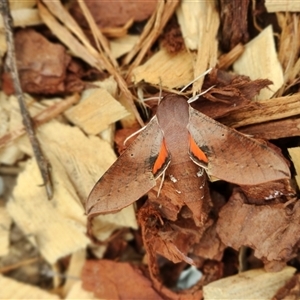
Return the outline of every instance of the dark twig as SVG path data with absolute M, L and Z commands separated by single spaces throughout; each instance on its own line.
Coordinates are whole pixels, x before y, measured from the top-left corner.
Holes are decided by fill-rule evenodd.
M 0 9 L 3 19 L 5 31 L 8 50 L 7 49 L 7 54 L 6 63 L 10 71 L 14 86 L 15 93 L 19 103 L 20 109 L 23 119 L 23 123 L 26 130 L 33 149 L 34 153 L 36 159 L 40 170 L 47 193 L 48 199 L 51 199 L 53 195 L 53 189 L 50 170 L 51 167 L 49 163 L 45 158 L 43 154 L 39 143 L 36 137 L 32 122 L 28 111 L 26 107 L 17 69 L 15 55 L 12 20 L 9 7 L 8 0 L 0 0 Z

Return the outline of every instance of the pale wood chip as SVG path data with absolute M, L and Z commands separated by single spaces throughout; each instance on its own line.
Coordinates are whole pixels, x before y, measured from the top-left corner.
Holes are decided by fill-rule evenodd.
M 3 31 L 1 32 L 0 33 L 0 57 L 2 58 L 5 54 L 7 50 L 7 46 L 6 39 L 4 31 Z
M 201 7 L 200 14 L 198 22 L 199 30 L 198 44 L 198 48 L 196 62 L 194 66 L 194 78 L 196 78 L 202 74 L 210 68 L 215 67 L 217 62 L 218 50 L 218 43 L 217 36 L 219 28 L 220 20 L 219 13 L 216 6 L 216 3 L 210 0 L 201 1 Z M 201 91 L 202 85 L 204 80 L 204 76 L 193 83 L 193 94 L 197 93 Z
M 13 20 L 13 23 L 14 27 L 21 27 L 38 25 L 43 24 L 43 23 L 42 19 L 41 19 L 37 9 L 33 9 L 25 8 L 24 9 L 12 10 L 11 12 Z M 3 19 L 1 14 L 0 16 L 0 29 L 3 30 L 4 28 Z
M 204 296 L 205 300 L 214 299 L 252 299 L 269 300 L 275 295 L 278 289 L 285 285 L 288 280 L 291 279 L 296 270 L 294 267 L 285 267 L 281 272 L 269 273 L 261 269 L 256 269 L 244 272 L 215 281 L 203 287 Z
M 80 278 L 81 278 L 81 274 L 84 264 L 86 260 L 86 251 L 84 250 L 80 250 L 72 254 L 69 265 L 68 264 L 68 269 L 66 273 L 66 281 L 63 287 L 63 293 L 64 297 L 70 293 L 73 289 L 76 284 L 81 281 Z
M 110 42 L 110 46 L 112 55 L 114 58 L 118 58 L 122 56 L 132 50 L 134 46 L 137 42 L 139 40 L 139 36 L 137 35 L 125 35 L 125 36 L 115 39 L 111 40 Z
M 143 80 L 149 83 L 153 84 L 158 85 L 162 84 L 163 87 L 172 88 L 181 87 L 189 83 L 193 78 L 193 59 L 191 54 L 187 52 L 183 51 L 174 55 L 169 54 L 166 50 L 162 49 L 151 57 L 146 63 L 138 67 L 133 70 L 133 75 L 132 80 L 137 83 Z
M 24 233 L 28 235 L 28 239 L 38 248 L 44 258 L 50 263 L 54 263 L 60 258 L 76 251 L 84 248 L 88 245 L 89 241 L 85 234 L 86 228 L 86 218 L 84 215 L 84 211 L 76 192 L 69 179 L 67 174 L 60 161 L 54 156 L 50 157 L 50 153 L 47 153 L 47 158 L 51 161 L 54 188 L 55 192 L 52 201 L 47 201 L 44 188 L 41 186 L 42 182 L 39 170 L 35 161 L 31 159 L 26 162 L 25 170 L 19 174 L 16 187 L 14 188 L 12 197 L 7 204 L 7 208 L 10 215 Z
M 185 43 L 186 47 L 192 50 L 197 50 L 196 62 L 194 66 L 194 78 L 196 78 L 211 67 L 215 67 L 217 62 L 218 46 L 217 36 L 220 20 L 218 11 L 217 11 L 215 2 L 210 0 L 204 1 L 196 1 L 192 2 L 188 0 L 183 0 L 180 4 L 176 11 L 177 16 Z M 193 92 L 198 92 L 202 86 L 204 78 L 200 77 L 193 85 Z
M 0 257 L 3 256 L 7 255 L 9 252 L 9 245 L 10 227 L 12 222 L 11 218 L 8 213 L 5 207 L 1 205 L 1 201 L 0 203 L 0 249 Z
M 102 130 L 107 129 L 109 125 L 129 115 L 126 109 L 115 99 L 111 96 L 109 92 L 104 89 L 98 88 L 94 89 L 87 90 L 82 94 L 82 98 L 80 102 L 65 112 L 65 115 L 70 122 L 74 124 L 83 129 L 86 133 L 91 135 L 95 135 L 102 131 Z
M 267 12 L 271 13 L 276 12 L 300 12 L 300 3 L 299 1 L 289 0 L 279 0 L 281 1 L 275 0 L 265 0 L 264 4 L 267 10 Z
M 32 8 L 37 4 L 37 0 L 31 0 L 21 1 L 9 0 L 10 8 L 12 10 L 17 10 L 21 9 Z
M 200 28 L 199 26 L 201 11 L 202 2 L 193 2 L 186 0 L 182 0 L 176 10 L 176 15 L 179 23 L 186 47 L 191 50 L 197 50 L 199 42 L 199 32 Z
M 298 187 L 300 188 L 300 147 L 297 147 L 293 148 L 288 148 L 289 155 L 291 156 L 291 159 L 294 165 L 296 172 L 296 176 L 295 176 Z
M 261 32 L 258 36 L 245 45 L 245 50 L 238 60 L 234 63 L 233 68 L 236 73 L 249 76 L 252 80 L 266 78 L 272 81 L 274 85 L 270 85 L 269 89 L 263 89 L 257 97 L 257 99 L 267 99 L 271 98 L 278 89 L 283 85 L 284 81 L 282 68 L 277 57 L 272 26 L 269 26 Z
M 16 281 L 16 280 L 0 275 L 0 287 L 1 285 L 0 294 L 0 299 L 8 299 L 6 300 L 13 299 L 60 299 L 59 295 L 52 294 L 46 291 L 34 286 Z

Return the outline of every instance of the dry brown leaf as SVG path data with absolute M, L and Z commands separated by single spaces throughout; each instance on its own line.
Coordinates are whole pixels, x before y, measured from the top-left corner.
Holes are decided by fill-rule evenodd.
M 87 260 L 84 267 L 82 274 L 83 288 L 89 291 L 93 291 L 96 296 L 102 299 L 162 299 L 158 293 L 153 288 L 150 280 L 143 276 L 140 270 L 132 266 L 128 263 L 115 262 L 107 260 L 98 260 L 100 261 Z
M 280 287 L 282 287 L 293 275 L 296 269 L 292 267 L 285 267 L 282 271 L 274 273 L 268 273 L 262 269 L 256 269 L 244 272 L 215 281 L 203 287 L 204 296 L 205 300 L 220 299 L 255 299 L 268 300 L 272 298 Z
M 81 299 L 91 300 L 98 299 L 100 300 L 100 298 L 94 296 L 94 294 L 95 293 L 84 290 L 82 286 L 82 281 L 77 279 L 75 283 L 72 286 L 69 292 L 64 299 L 68 300 L 72 300 L 72 299 L 76 300 Z M 102 298 L 101 300 L 103 300 Z
M 259 206 L 246 204 L 244 202 L 244 196 L 236 190 L 226 205 L 222 207 L 217 224 L 217 231 L 223 243 L 237 250 L 244 245 L 254 249 L 254 255 L 258 258 L 262 259 L 265 263 L 267 268 L 275 270 L 281 269 L 285 264 L 285 262 L 292 258 L 295 254 L 296 246 L 299 240 L 300 232 L 299 219 L 300 221 L 300 206 L 299 201 L 294 203 L 291 208 L 282 203 L 271 205 L 263 205 Z
M 234 64 L 233 68 L 236 73 L 249 76 L 252 80 L 257 79 L 266 78 L 272 81 L 274 83 L 270 87 L 270 89 L 265 89 L 261 91 L 257 98 L 258 99 L 263 99 L 263 100 L 271 98 L 278 89 L 283 85 L 284 81 L 282 68 L 277 57 L 272 26 L 268 26 L 255 38 L 245 45 L 245 51 Z M 267 49 L 267 51 L 262 51 L 262 49 Z

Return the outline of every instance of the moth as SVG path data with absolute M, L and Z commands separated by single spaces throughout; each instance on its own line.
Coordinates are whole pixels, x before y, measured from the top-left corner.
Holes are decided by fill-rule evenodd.
M 90 194 L 86 203 L 86 211 L 89 217 L 100 214 L 117 212 L 140 198 L 156 185 L 157 178 L 167 171 L 174 186 L 174 192 L 183 197 L 187 206 L 192 210 L 196 202 L 205 200 L 205 191 L 206 173 L 217 178 L 239 185 L 255 185 L 290 177 L 290 171 L 284 159 L 275 151 L 262 142 L 249 137 L 214 120 L 194 109 L 188 104 L 185 97 L 171 94 L 164 97 L 158 107 L 156 114 L 134 141 L 99 180 L 95 185 Z M 200 212 L 197 218 L 201 221 Z

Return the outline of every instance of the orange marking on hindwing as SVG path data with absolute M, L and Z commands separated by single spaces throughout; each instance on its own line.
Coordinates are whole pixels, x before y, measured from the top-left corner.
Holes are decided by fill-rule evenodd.
M 191 135 L 189 133 L 189 139 L 190 151 L 193 155 L 194 156 L 200 161 L 205 162 L 203 163 L 208 163 L 208 159 L 204 152 L 200 149 L 196 143 Z
M 161 147 L 161 148 L 158 155 L 153 167 L 153 174 L 157 174 L 163 167 L 167 162 L 168 160 L 169 154 L 166 145 L 165 140 L 163 140 Z

